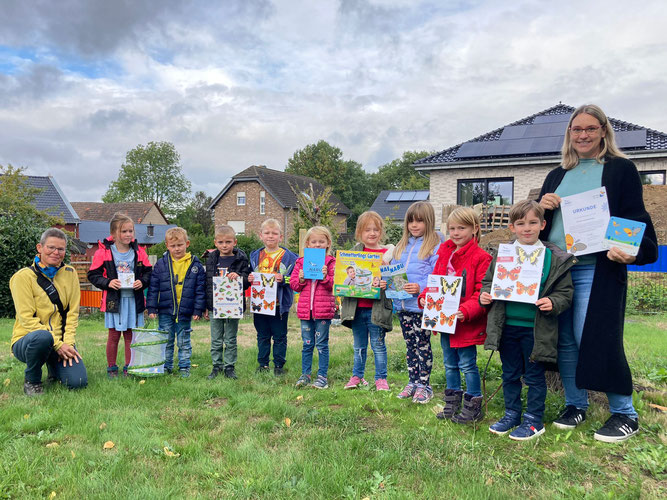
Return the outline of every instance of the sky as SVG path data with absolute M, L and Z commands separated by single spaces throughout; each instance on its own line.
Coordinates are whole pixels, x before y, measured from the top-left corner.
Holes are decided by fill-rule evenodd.
M 609 116 L 667 132 L 667 12 L 662 1 L 540 1 L 296 0 L 155 1 L 141 0 L 3 0 L 0 21 L 0 165 L 24 166 L 30 175 L 53 175 L 70 201 L 98 201 L 118 174 L 128 150 L 151 141 L 171 141 L 180 154 L 184 173 L 194 189 L 215 196 L 231 176 L 252 164 L 282 170 L 296 151 L 322 139 L 342 149 L 345 158 L 360 162 L 369 173 L 410 150 L 440 151 L 560 103 L 576 106 L 590 102 L 600 105 Z

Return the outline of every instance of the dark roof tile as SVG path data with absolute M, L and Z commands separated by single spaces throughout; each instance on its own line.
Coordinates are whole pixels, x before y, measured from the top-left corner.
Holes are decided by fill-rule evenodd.
M 149 211 L 155 206 L 166 221 L 166 218 L 155 202 L 137 202 L 115 203 L 89 202 L 73 202 L 72 205 L 81 220 L 109 222 L 115 213 L 120 212 L 126 214 L 136 223 L 142 223 Z

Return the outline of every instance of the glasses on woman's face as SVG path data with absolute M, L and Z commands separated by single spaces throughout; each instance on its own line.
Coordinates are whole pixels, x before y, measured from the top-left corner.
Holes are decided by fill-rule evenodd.
M 63 254 L 66 252 L 66 248 L 62 247 L 58 247 L 50 245 L 45 245 L 44 249 L 46 249 L 48 253 L 56 253 Z
M 580 135 L 585 132 L 588 136 L 596 134 L 598 130 L 599 130 L 603 127 L 600 126 L 589 126 L 591 127 L 583 128 L 578 127 L 570 128 L 570 130 L 571 134 L 575 136 L 580 136 Z

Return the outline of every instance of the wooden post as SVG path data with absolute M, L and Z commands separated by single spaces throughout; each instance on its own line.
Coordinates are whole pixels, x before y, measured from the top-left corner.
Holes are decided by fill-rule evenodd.
M 299 229 L 299 257 L 303 257 L 304 253 L 304 249 L 306 241 L 305 240 L 307 230 L 303 228 Z

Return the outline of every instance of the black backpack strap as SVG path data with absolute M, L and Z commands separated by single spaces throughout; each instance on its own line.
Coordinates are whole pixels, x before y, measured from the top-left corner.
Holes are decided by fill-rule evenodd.
M 53 284 L 52 281 L 47 278 L 33 265 L 30 267 L 37 276 L 37 283 L 45 292 L 50 300 L 57 308 L 62 319 L 61 324 L 63 336 L 64 335 L 67 315 L 69 308 L 65 309 L 61 301 L 57 290 Z

